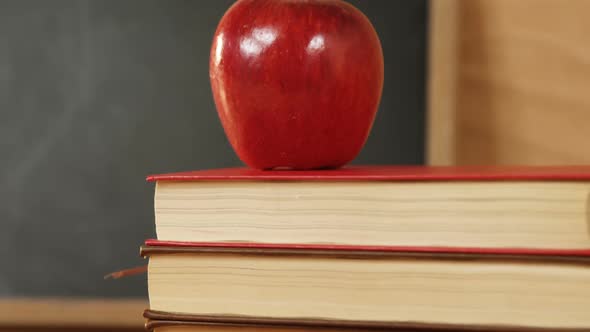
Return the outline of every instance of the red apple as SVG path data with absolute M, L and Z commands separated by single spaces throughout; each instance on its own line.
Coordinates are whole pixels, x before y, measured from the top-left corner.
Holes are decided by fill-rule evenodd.
M 217 111 L 229 141 L 240 159 L 252 168 L 265 169 L 277 168 L 308 169 L 340 167 L 354 159 L 363 147 L 370 131 L 380 102 L 384 77 L 382 48 L 378 36 L 370 22 L 358 9 L 341 0 L 239 0 L 227 11 L 220 22 L 214 37 L 210 60 L 210 78 Z

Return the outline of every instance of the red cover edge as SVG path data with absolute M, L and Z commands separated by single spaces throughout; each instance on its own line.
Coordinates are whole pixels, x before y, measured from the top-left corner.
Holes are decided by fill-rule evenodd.
M 590 180 L 590 165 L 573 165 L 569 166 L 350 166 L 333 170 L 318 170 L 304 171 L 282 170 L 258 170 L 246 168 L 229 168 L 151 175 L 147 177 L 147 181 L 206 181 L 229 180 L 307 181 L 467 181 L 471 180 L 486 181 L 518 180 L 523 181 L 541 180 L 545 181 L 556 180 L 569 181 Z
M 371 246 L 349 245 L 325 244 L 288 244 L 266 243 L 234 242 L 194 242 L 172 241 L 163 241 L 155 239 L 148 239 L 144 242 L 146 246 L 161 247 L 193 247 L 224 248 L 247 248 L 270 249 L 322 250 L 343 251 L 361 251 L 384 252 L 424 253 L 441 254 L 479 254 L 512 255 L 548 256 L 590 257 L 590 249 L 567 249 L 523 248 L 498 248 L 476 247 L 437 247 L 415 246 Z

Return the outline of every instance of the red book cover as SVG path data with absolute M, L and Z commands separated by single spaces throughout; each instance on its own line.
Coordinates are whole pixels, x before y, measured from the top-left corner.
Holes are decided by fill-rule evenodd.
M 590 181 L 590 165 L 578 165 L 574 166 L 437 166 L 351 166 L 333 170 L 294 171 L 290 170 L 258 170 L 246 168 L 231 168 L 151 175 L 147 177 L 147 181 L 201 181 L 224 180 L 250 180 L 305 181 L 475 181 L 516 181 Z

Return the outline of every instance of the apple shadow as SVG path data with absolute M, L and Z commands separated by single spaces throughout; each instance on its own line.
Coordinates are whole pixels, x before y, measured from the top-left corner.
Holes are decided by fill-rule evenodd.
M 277 167 L 264 168 L 263 171 L 303 171 L 324 170 L 335 170 L 343 168 L 345 166 L 328 166 L 313 168 L 298 168 L 286 166 L 275 166 Z

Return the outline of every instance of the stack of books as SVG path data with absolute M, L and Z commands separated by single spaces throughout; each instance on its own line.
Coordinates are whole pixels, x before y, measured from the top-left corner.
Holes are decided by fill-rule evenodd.
M 155 183 L 155 221 L 157 240 L 148 240 L 140 250 L 149 259 L 148 276 L 150 308 L 144 312 L 148 328 L 158 331 L 249 331 L 432 330 L 539 330 L 590 331 L 590 167 L 566 167 L 350 167 L 337 170 L 304 171 L 261 171 L 246 169 L 228 169 L 157 175 L 148 178 Z

